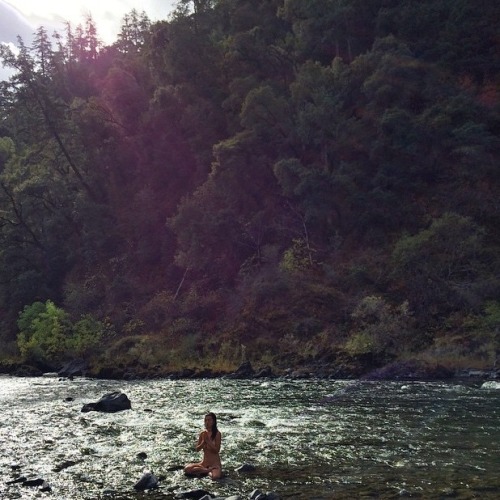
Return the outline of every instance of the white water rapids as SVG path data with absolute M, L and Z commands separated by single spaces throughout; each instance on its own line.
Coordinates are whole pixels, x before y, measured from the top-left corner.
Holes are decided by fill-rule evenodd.
M 16 378 L 1 376 L 0 381 L 0 499 L 43 498 L 72 500 L 95 499 L 175 498 L 176 493 L 201 488 L 216 496 L 240 495 L 246 499 L 252 490 L 274 491 L 283 499 L 348 499 L 370 497 L 386 499 L 407 496 L 423 498 L 495 499 L 500 497 L 500 391 L 499 385 L 467 386 L 459 383 L 375 382 L 319 380 L 237 380 L 217 379 L 195 380 L 108 381 L 79 378 L 72 380 L 52 378 Z M 193 446 L 207 411 L 215 411 L 223 438 L 221 456 L 226 475 L 221 482 L 185 477 L 178 467 L 199 458 Z M 132 401 L 132 410 L 111 414 L 94 412 L 81 413 L 82 406 L 114 391 L 123 391 Z M 146 493 L 136 493 L 133 488 L 145 469 L 152 470 L 160 479 L 160 488 Z M 45 479 L 52 489 L 49 493 L 17 483 L 7 484 L 19 476 Z M 254 473 L 237 473 L 235 469 L 246 462 L 257 467 Z

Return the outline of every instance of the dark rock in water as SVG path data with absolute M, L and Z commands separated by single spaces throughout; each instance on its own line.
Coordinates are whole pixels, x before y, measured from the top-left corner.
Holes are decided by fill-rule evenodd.
M 48 492 L 52 491 L 52 489 L 50 485 L 45 480 L 39 489 L 42 492 Z
M 81 460 L 76 461 L 66 460 L 66 461 L 54 467 L 54 472 L 59 472 L 65 469 L 75 465 L 83 461 Z
M 143 491 L 158 488 L 158 479 L 152 472 L 146 471 L 142 476 L 140 480 L 134 485 L 134 489 L 138 491 Z
M 45 480 L 41 478 L 33 479 L 28 480 L 26 477 L 20 477 L 14 480 L 6 482 L 6 484 L 20 484 L 24 487 L 40 487 L 38 491 L 45 492 L 50 492 L 52 489 L 50 485 Z
M 275 493 L 274 492 L 270 492 L 264 493 L 257 489 L 255 489 L 249 496 L 250 500 L 279 500 L 279 496 Z
M 140 452 L 136 455 L 139 459 L 143 460 L 147 458 L 147 453 L 143 452 Z
M 235 469 L 235 471 L 240 473 L 253 472 L 257 469 L 256 468 L 254 465 L 248 464 L 244 464 L 239 467 Z
M 124 393 L 118 392 L 114 392 L 104 395 L 97 403 L 88 403 L 83 406 L 81 411 L 84 412 L 97 411 L 111 413 L 131 409 L 131 403 L 128 397 Z
M 41 486 L 46 482 L 42 479 L 40 478 L 36 478 L 38 479 L 26 480 L 22 483 L 22 486 L 31 487 Z
M 279 500 L 280 497 L 274 492 L 266 492 L 267 500 Z
M 6 482 L 7 485 L 13 484 L 24 483 L 27 479 L 26 477 L 22 476 L 21 476 L 17 478 Z
M 192 490 L 184 492 L 177 493 L 174 498 L 181 499 L 187 499 L 200 500 L 203 496 L 207 495 L 211 495 L 207 491 L 200 489 L 195 489 L 197 490 Z
M 249 495 L 250 500 L 257 500 L 257 499 L 261 500 L 261 497 L 265 494 L 260 491 L 261 490 L 256 489 L 251 492 L 250 497 Z

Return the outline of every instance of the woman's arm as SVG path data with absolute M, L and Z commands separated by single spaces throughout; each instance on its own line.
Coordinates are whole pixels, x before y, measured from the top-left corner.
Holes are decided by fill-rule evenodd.
M 205 447 L 206 443 L 204 439 L 204 431 L 202 431 L 199 435 L 198 440 L 195 446 L 195 450 L 197 451 L 201 451 Z

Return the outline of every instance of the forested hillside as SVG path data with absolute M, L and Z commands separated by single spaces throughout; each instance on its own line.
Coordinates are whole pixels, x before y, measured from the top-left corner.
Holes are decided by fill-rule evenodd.
M 181 0 L 171 18 L 155 24 L 135 9 L 125 17 L 116 44 L 103 46 L 92 18 L 53 37 L 41 26 L 30 48 L 20 38 L 18 54 L 2 46 L 1 61 L 18 72 L 0 88 L 0 344 L 3 357 L 51 367 L 78 356 L 87 359 L 94 371 L 120 365 L 164 372 L 188 368 L 229 371 L 246 358 L 256 365 L 284 369 L 313 363 L 358 373 L 397 360 L 416 358 L 453 367 L 492 367 L 499 347 L 500 305 L 500 70 L 499 3 L 486 0 Z

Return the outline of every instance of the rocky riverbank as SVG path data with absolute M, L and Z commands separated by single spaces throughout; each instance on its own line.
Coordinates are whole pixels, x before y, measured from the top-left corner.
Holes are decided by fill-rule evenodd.
M 327 364 L 317 363 L 283 369 L 269 366 L 255 370 L 250 362 L 245 362 L 240 365 L 237 370 L 230 372 L 213 371 L 209 369 L 196 370 L 188 368 L 177 371 L 164 370 L 159 366 L 150 367 L 141 365 L 108 367 L 94 370 L 83 360 L 75 360 L 58 369 L 48 369 L 44 367 L 12 362 L 0 362 L 0 374 L 6 374 L 19 377 L 28 376 L 42 376 L 50 372 L 55 376 L 70 378 L 78 376 L 84 376 L 97 379 L 118 380 L 187 379 L 218 378 L 246 379 L 255 378 L 279 378 L 302 379 L 312 378 L 329 379 L 399 380 L 420 380 L 424 381 L 461 379 L 468 380 L 495 380 L 500 379 L 500 372 L 496 370 L 486 370 L 468 369 L 452 370 L 440 365 L 435 365 L 416 360 L 402 361 L 392 363 L 376 369 L 364 369 L 358 365 L 338 367 Z

